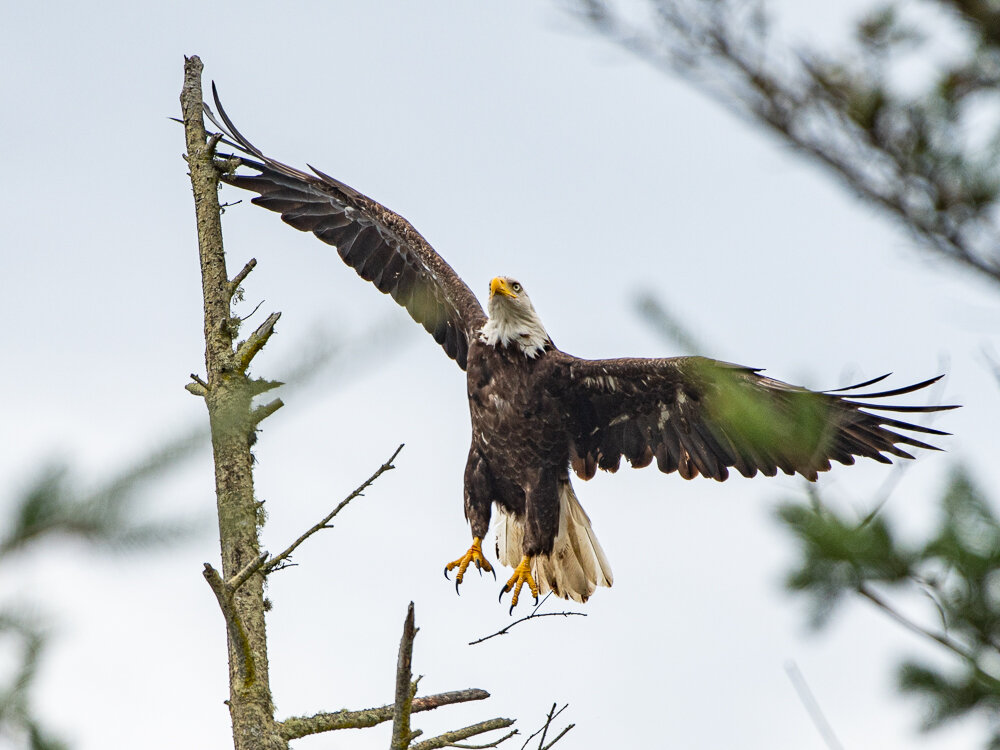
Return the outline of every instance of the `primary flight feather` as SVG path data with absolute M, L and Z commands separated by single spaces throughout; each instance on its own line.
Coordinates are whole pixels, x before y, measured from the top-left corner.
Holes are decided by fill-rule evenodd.
M 572 488 L 570 470 L 589 480 L 598 470 L 617 471 L 623 457 L 636 469 L 656 462 L 658 470 L 688 479 L 703 475 L 723 482 L 733 468 L 745 477 L 798 473 L 812 481 L 832 463 L 853 464 L 857 455 L 890 464 L 891 457 L 912 458 L 905 448 L 937 449 L 913 435 L 948 434 L 883 414 L 942 411 L 955 406 L 902 406 L 875 401 L 921 390 L 940 378 L 880 392 L 860 392 L 887 377 L 828 392 L 815 392 L 762 376 L 759 370 L 699 357 L 583 360 L 556 349 L 520 282 L 505 276 L 491 280 L 487 313 L 469 287 L 406 219 L 334 178 L 312 168 L 312 175 L 268 158 L 239 132 L 223 109 L 213 83 L 213 92 L 221 123 L 206 104 L 205 112 L 226 137 L 223 141 L 241 152 L 239 163 L 254 172 L 230 171 L 220 177 L 226 183 L 259 194 L 251 202 L 280 213 L 283 221 L 336 247 L 341 258 L 366 280 L 401 304 L 466 372 L 473 435 L 464 479 L 465 513 L 474 539 L 468 551 L 445 568 L 456 571 L 456 588 L 470 565 L 493 570 L 482 548 L 494 504 L 497 508 L 496 553 L 501 563 L 515 568 L 501 593 L 512 591 L 511 610 L 525 584 L 535 598 L 547 591 L 582 602 L 613 580 L 610 565 Z

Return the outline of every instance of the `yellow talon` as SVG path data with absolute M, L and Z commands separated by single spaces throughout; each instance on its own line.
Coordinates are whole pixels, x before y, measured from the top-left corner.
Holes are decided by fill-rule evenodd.
M 455 579 L 456 589 L 458 593 L 458 586 L 462 581 L 466 571 L 472 563 L 481 571 L 493 572 L 493 568 L 483 554 L 481 544 L 481 538 L 475 537 L 470 548 L 461 558 L 449 563 L 445 567 L 445 575 L 446 579 L 449 571 L 458 568 L 458 572 Z
M 519 599 L 519 594 L 523 585 L 527 583 L 530 591 L 537 605 L 539 593 L 538 587 L 530 572 L 531 566 L 531 559 L 529 555 L 524 555 L 521 561 L 515 569 L 513 574 L 501 591 L 501 598 L 504 593 L 510 592 L 513 587 L 513 594 L 510 609 L 511 614 Z

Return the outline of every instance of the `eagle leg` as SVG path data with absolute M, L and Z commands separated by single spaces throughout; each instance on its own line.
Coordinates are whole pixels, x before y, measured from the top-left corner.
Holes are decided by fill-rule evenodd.
M 449 571 L 458 568 L 458 572 L 455 581 L 456 593 L 459 593 L 459 585 L 462 582 L 465 572 L 473 562 L 480 573 L 484 569 L 489 572 L 492 572 L 495 579 L 495 572 L 490 564 L 483 554 L 481 544 L 481 538 L 475 537 L 471 546 L 467 552 L 460 558 L 447 564 L 444 570 L 444 574 L 447 580 Z
M 504 594 L 510 592 L 513 588 L 513 595 L 511 600 L 510 613 L 512 615 L 514 607 L 518 604 L 519 596 L 522 587 L 526 582 L 534 599 L 534 603 L 538 605 L 539 589 L 531 573 L 531 557 L 528 555 L 524 555 L 521 561 L 515 569 L 513 574 L 501 590 L 500 597 L 501 601 Z

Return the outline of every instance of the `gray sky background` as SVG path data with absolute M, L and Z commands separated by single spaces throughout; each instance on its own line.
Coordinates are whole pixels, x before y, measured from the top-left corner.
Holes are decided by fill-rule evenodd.
M 968 464 L 984 487 L 1000 480 L 993 439 L 998 393 L 980 350 L 995 345 L 1000 295 L 973 277 L 925 258 L 898 229 L 858 204 L 821 173 L 689 88 L 581 31 L 553 5 L 537 3 L 6 3 L 0 11 L 0 89 L 6 178 L 0 182 L 0 287 L 6 311 L 0 465 L 6 493 L 48 458 L 68 457 L 89 483 L 205 418 L 202 403 L 182 390 L 189 372 L 204 371 L 199 281 L 192 206 L 177 115 L 184 54 L 200 54 L 237 125 L 269 155 L 295 165 L 313 164 L 406 216 L 478 293 L 501 272 L 521 279 L 559 347 L 582 357 L 674 354 L 633 312 L 635 290 L 651 289 L 706 342 L 706 355 L 763 368 L 780 379 L 828 389 L 894 370 L 893 386 L 949 372 L 938 398 L 967 405 L 940 418 L 947 454 L 921 455 L 903 478 L 886 510 L 914 535 L 934 521 L 937 497 L 953 465 Z M 224 222 L 231 272 L 257 257 L 241 312 L 282 310 L 279 334 L 254 364 L 255 374 L 282 379 L 326 337 L 347 341 L 381 329 L 372 355 L 351 359 L 284 397 L 287 406 L 267 421 L 257 448 L 257 488 L 270 513 L 264 546 L 279 551 L 370 474 L 401 441 L 407 444 L 393 471 L 295 555 L 299 566 L 273 576 L 269 588 L 272 683 L 280 717 L 390 702 L 397 644 L 407 602 L 414 599 L 419 627 L 414 663 L 424 693 L 478 686 L 493 693 L 491 701 L 417 716 L 426 736 L 492 716 L 512 716 L 530 734 L 553 701 L 569 702 L 567 747 L 823 748 L 784 670 L 796 661 L 845 747 L 946 748 L 975 745 L 983 735 L 975 725 L 919 736 L 917 704 L 895 695 L 891 667 L 904 655 L 940 655 L 862 604 L 851 604 L 819 635 L 807 630 L 805 604 L 783 594 L 780 580 L 795 552 L 772 518 L 779 501 L 800 492 L 799 478 L 713 483 L 626 469 L 576 486 L 614 568 L 615 587 L 597 592 L 582 618 L 540 620 L 474 648 L 465 644 L 509 622 L 493 580 L 470 576 L 459 599 L 440 572 L 470 541 L 462 513 L 462 474 L 469 438 L 463 374 L 401 310 L 345 268 L 333 250 L 246 202 L 225 212 Z M 185 545 L 152 556 L 100 558 L 52 544 L 0 573 L 0 596 L 33 601 L 56 625 L 37 695 L 41 712 L 78 748 L 216 748 L 230 746 L 223 621 L 199 569 L 219 556 L 211 530 Z M 148 498 L 154 515 L 212 515 L 215 496 L 206 452 Z M 889 471 L 871 461 L 821 478 L 827 496 L 864 514 Z M 384 747 L 388 728 L 302 740 L 301 748 Z M 931 617 L 928 605 L 914 599 L 907 610 Z

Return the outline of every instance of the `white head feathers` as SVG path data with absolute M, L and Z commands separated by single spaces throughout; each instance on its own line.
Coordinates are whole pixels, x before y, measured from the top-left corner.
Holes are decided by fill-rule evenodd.
M 481 330 L 481 340 L 488 345 L 497 346 L 507 346 L 514 342 L 527 357 L 533 358 L 540 354 L 551 341 L 527 294 L 519 282 L 508 277 L 497 277 L 492 280 L 490 287 L 490 297 L 488 305 L 489 318 Z

